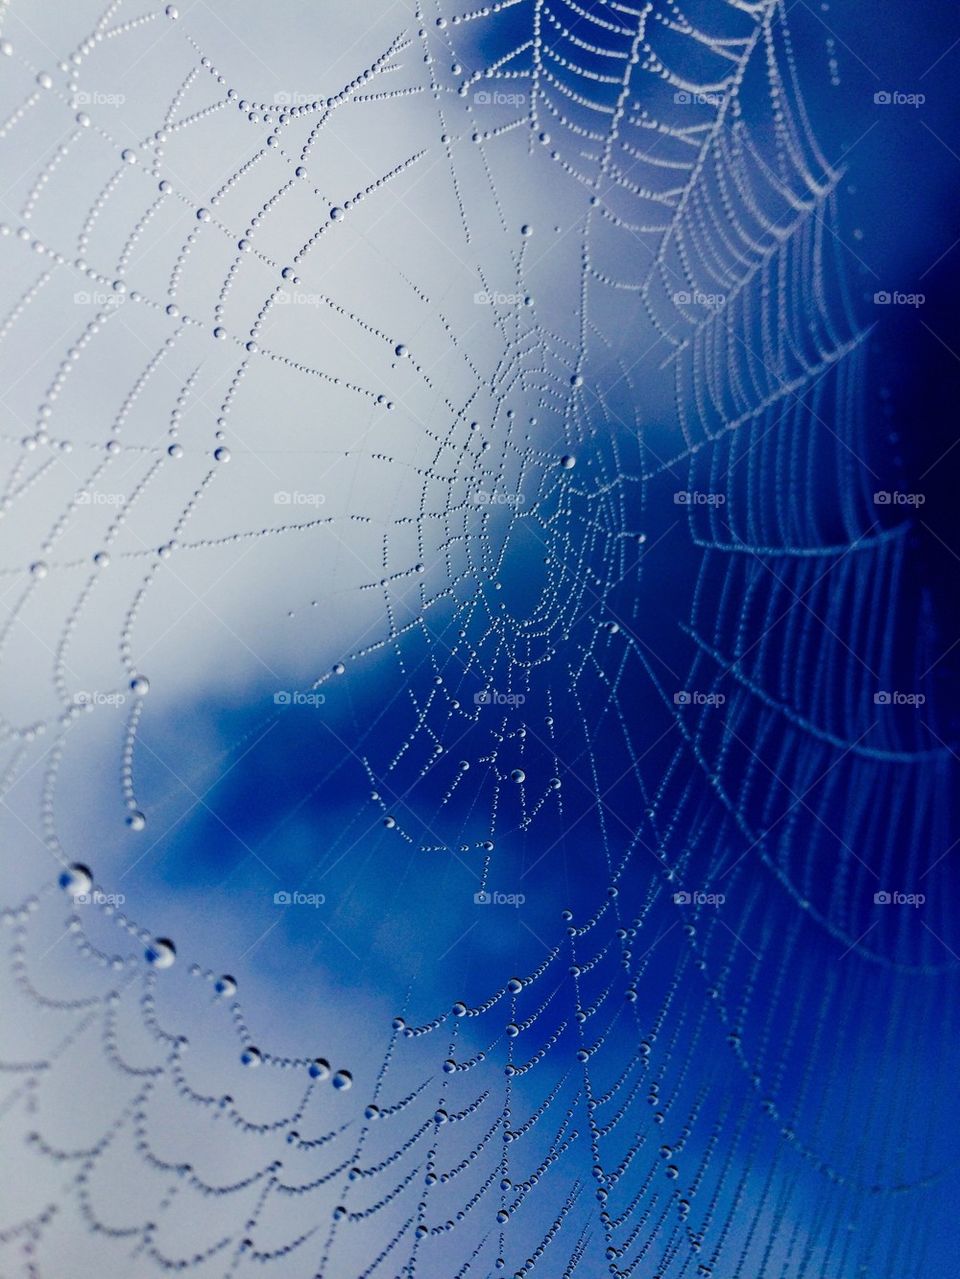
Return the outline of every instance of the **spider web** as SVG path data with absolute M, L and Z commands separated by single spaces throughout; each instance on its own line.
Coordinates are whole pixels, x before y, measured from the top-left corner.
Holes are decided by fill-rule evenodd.
M 0 333 L 6 370 L 5 661 L 19 675 L 4 708 L 8 880 L 23 896 L 9 910 L 5 1144 L 19 1171 L 1 1237 L 9 1274 L 410 1275 L 926 1275 L 930 1231 L 915 1205 L 956 1170 L 946 1145 L 956 963 L 941 854 L 952 845 L 954 756 L 936 712 L 933 626 L 899 627 L 919 610 L 911 581 L 909 524 L 877 516 L 878 453 L 867 414 L 868 337 L 847 291 L 837 209 L 841 171 L 821 155 L 805 112 L 784 4 L 509 2 L 464 13 L 436 4 L 318 95 L 259 102 L 219 66 L 201 15 L 109 7 L 54 67 L 9 47 L 5 146 L 17 216 L 3 229 L 9 305 Z M 335 864 L 377 830 L 403 865 L 479 903 L 483 931 L 505 895 L 543 903 L 524 966 L 467 936 L 456 1001 L 434 1005 L 418 974 L 396 1015 L 337 1058 L 325 1042 L 272 1049 L 229 976 L 191 962 L 190 937 L 160 938 L 122 910 L 120 869 L 202 814 L 212 781 L 241 766 L 295 697 L 330 707 L 336 744 L 316 769 L 327 796 L 359 775 L 368 797 L 327 841 Z M 221 672 L 187 633 L 168 661 L 159 643 L 180 619 L 212 611 L 255 666 L 257 612 L 290 622 L 270 631 L 270 706 L 181 769 L 162 765 L 149 720 Z M 98 85 L 138 59 L 144 72 L 118 113 Z M 925 914 L 878 907 L 874 894 L 924 885 Z M 360 253 L 380 253 L 374 298 L 357 286 Z M 896 701 L 898 687 L 925 698 L 921 719 Z M 428 260 L 444 238 L 460 266 Z M 242 155 L 212 180 L 211 157 Z

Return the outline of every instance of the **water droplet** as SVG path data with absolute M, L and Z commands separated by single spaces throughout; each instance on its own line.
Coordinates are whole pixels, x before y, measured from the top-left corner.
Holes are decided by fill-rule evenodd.
M 125 818 L 126 824 L 131 830 L 139 832 L 145 829 L 146 823 L 146 816 L 139 810 L 132 810 Z
M 145 956 L 148 963 L 159 969 L 168 969 L 175 963 L 176 951 L 173 942 L 165 938 L 156 938 L 146 947 Z
M 74 898 L 87 895 L 90 891 L 93 882 L 92 873 L 84 864 L 74 863 L 67 867 L 58 878 L 59 886 L 70 896 Z
M 226 998 L 231 998 L 237 993 L 237 982 L 232 976 L 224 974 L 214 982 L 214 989 L 217 995 Z
M 259 1049 L 249 1044 L 242 1052 L 240 1058 L 241 1064 L 249 1068 L 254 1068 L 259 1066 L 262 1061 L 262 1055 Z
M 214 450 L 214 459 L 220 463 L 226 463 L 230 461 L 232 456 L 229 449 L 223 445 Z
M 339 1070 L 332 1076 L 332 1083 L 334 1088 L 340 1090 L 347 1090 L 351 1088 L 353 1081 L 352 1074 L 346 1070 Z
M 560 466 L 564 469 L 569 470 L 574 468 L 576 464 L 576 458 L 572 455 L 563 455 L 560 460 Z
M 322 1058 L 317 1058 L 310 1062 L 308 1069 L 309 1076 L 313 1079 L 326 1080 L 330 1074 L 330 1067 L 328 1061 Z
M 524 770 L 517 768 L 512 771 L 510 775 L 512 780 L 516 783 L 522 783 L 527 779 Z
M 144 675 L 136 675 L 130 681 L 130 689 L 136 696 L 143 697 L 149 692 L 150 687 L 149 680 Z

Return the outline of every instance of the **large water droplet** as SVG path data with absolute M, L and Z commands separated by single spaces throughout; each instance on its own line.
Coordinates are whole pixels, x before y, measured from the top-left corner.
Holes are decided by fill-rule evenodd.
M 75 862 L 62 871 L 58 879 L 59 886 L 70 896 L 74 898 L 88 894 L 92 886 L 92 874 L 87 866 Z
M 157 969 L 166 969 L 172 967 L 176 958 L 176 951 L 173 942 L 165 938 L 156 938 L 146 947 L 145 956 L 147 962 Z

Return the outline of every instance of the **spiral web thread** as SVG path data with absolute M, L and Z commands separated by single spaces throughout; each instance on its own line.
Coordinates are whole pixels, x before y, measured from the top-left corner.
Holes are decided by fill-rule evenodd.
M 838 170 L 819 153 L 801 102 L 784 4 L 642 4 L 515 0 L 467 13 L 428 11 L 333 96 L 284 110 L 246 99 L 180 21 L 182 71 L 157 132 L 126 146 L 92 106 L 77 110 L 84 65 L 106 43 L 144 42 L 171 15 L 112 6 L 56 73 L 9 56 L 26 91 L 0 128 L 0 143 L 68 122 L 63 142 L 42 145 L 2 251 L 28 275 L 0 330 L 9 346 L 46 292 L 66 280 L 106 296 L 87 325 L 54 341 L 55 364 L 36 423 L 5 434 L 7 523 L 37 494 L 62 508 L 23 562 L 4 566 L 7 648 L 57 582 L 53 710 L 28 726 L 6 720 L 7 790 L 34 768 L 41 774 L 38 891 L 7 913 L 15 1006 L 49 1049 L 5 1061 L 5 1116 L 37 1185 L 58 1190 L 2 1230 L 6 1273 L 51 1275 L 68 1240 L 77 1274 L 488 1275 L 906 1276 L 927 1274 L 921 1197 L 950 1172 L 936 1099 L 948 1095 L 954 962 L 935 860 L 950 844 L 953 751 L 939 736 L 926 640 L 904 655 L 891 620 L 909 599 L 909 525 L 878 520 L 864 401 L 868 341 L 846 293 L 837 229 Z M 138 670 L 139 619 L 155 585 L 182 556 L 236 556 L 264 538 L 309 538 L 338 522 L 382 549 L 382 564 L 361 587 L 378 601 L 379 627 L 311 686 L 321 691 L 385 654 L 402 671 L 411 729 L 398 741 L 361 730 L 355 747 L 390 835 L 414 852 L 482 857 L 477 891 L 494 889 L 505 830 L 540 858 L 539 831 L 564 820 L 567 770 L 598 796 L 580 832 L 598 868 L 597 901 L 565 912 L 534 970 L 478 979 L 474 996 L 422 1018 L 397 1016 L 371 1093 L 356 1118 L 328 1121 L 326 1062 L 271 1054 L 247 1023 L 232 980 L 172 960 L 172 949 L 100 899 L 71 907 L 49 871 L 76 861 L 54 805 L 72 731 L 87 718 L 70 671 L 70 645 L 108 568 L 135 572 L 119 632 L 124 712 L 121 799 L 132 829 L 154 820 L 136 785 L 138 730 L 150 711 Z M 574 340 L 543 319 L 527 284 L 528 238 L 512 256 L 519 308 L 494 320 L 501 351 L 490 377 L 440 305 L 409 279 L 427 334 L 409 348 L 338 296 L 322 298 L 343 333 L 411 374 L 426 403 L 423 450 L 408 466 L 420 503 L 381 529 L 374 510 L 193 535 L 197 513 L 228 490 L 242 380 L 264 363 L 331 386 L 372 425 L 394 408 L 378 377 L 368 384 L 272 348 L 265 323 L 285 288 L 302 281 L 359 204 L 384 199 L 409 170 L 438 159 L 448 170 L 480 288 L 494 290 L 461 176 L 461 150 L 478 150 L 498 231 L 512 236 L 489 161 L 516 134 L 591 202 L 582 229 Z M 438 156 L 414 150 L 342 202 L 312 187 L 310 155 L 336 111 L 398 110 L 407 98 L 431 100 L 443 131 Z M 138 404 L 185 345 L 220 340 L 235 361 L 214 444 L 179 501 L 179 423 L 197 375 L 187 372 L 167 409 L 171 439 L 130 436 Z M 668 668 L 643 640 L 645 557 L 679 475 L 683 492 L 725 499 L 682 503 L 691 569 Z M 61 396 L 135 308 L 152 339 L 110 428 L 60 422 Z M 226 112 L 250 131 L 250 155 L 197 212 L 163 164 L 168 138 L 209 147 Z M 74 151 L 84 146 L 106 161 L 96 200 L 75 212 L 76 245 L 47 242 L 36 228 Z M 544 546 L 545 585 L 522 626 L 500 610 L 492 590 L 517 525 Z M 101 1132 L 82 1148 L 61 1148 L 45 1131 L 52 1080 L 81 1059 Z M 172 206 L 184 227 L 163 294 L 124 281 L 140 238 Z M 140 477 L 89 555 L 73 525 L 84 495 L 121 467 Z M 260 245 L 261 227 L 300 183 L 315 217 L 292 264 Z M 215 237 L 231 251 L 212 318 L 183 303 L 194 258 Z M 872 905 L 892 874 L 929 887 L 923 927 Z M 192 1078 L 188 1043 L 228 1040 L 230 1092 Z M 490 64 L 464 71 L 456 41 L 479 23 L 496 39 L 506 37 Z M 272 281 L 247 332 L 228 318 L 246 272 Z M 927 705 L 920 720 L 876 703 L 908 669 Z M 132 546 L 124 531 L 153 499 L 168 527 L 163 543 Z M 101 263 L 97 227 L 125 198 L 128 236 Z M 523 398 L 557 424 L 548 449 L 508 405 Z M 669 431 L 650 429 L 641 412 L 654 380 L 673 410 Z M 516 110 L 492 128 L 476 104 L 478 84 Z M 274 152 L 285 176 L 265 202 L 252 183 Z M 453 349 L 459 374 L 443 386 L 424 350 Z M 602 308 L 620 308 L 636 353 L 616 347 Z M 683 901 L 686 885 L 722 890 L 734 910 Z M 481 498 L 491 490 L 526 496 L 491 513 Z M 81 872 L 64 871 L 68 895 L 93 889 Z M 858 1011 L 883 999 L 883 1012 L 866 1034 Z M 71 948 L 69 993 L 63 991 L 61 934 Z M 370 465 L 398 460 L 363 438 Z M 940 1022 L 939 1048 L 915 1032 Z M 436 537 L 443 580 L 426 564 Z

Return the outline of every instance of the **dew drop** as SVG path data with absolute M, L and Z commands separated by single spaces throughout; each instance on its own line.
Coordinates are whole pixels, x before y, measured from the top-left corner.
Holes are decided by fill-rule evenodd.
M 93 881 L 91 871 L 85 865 L 78 863 L 73 863 L 62 872 L 58 878 L 58 884 L 68 895 L 74 898 L 87 895 L 90 891 Z
M 165 938 L 155 938 L 147 947 L 145 951 L 145 958 L 150 965 L 158 969 L 168 969 L 175 963 L 176 951 L 173 942 Z

